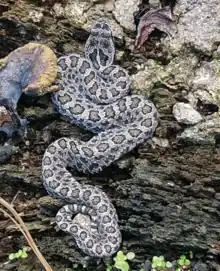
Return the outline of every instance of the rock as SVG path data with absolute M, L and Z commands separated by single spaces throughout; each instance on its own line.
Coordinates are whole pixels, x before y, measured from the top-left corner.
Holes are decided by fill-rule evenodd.
M 151 267 L 152 263 L 148 260 L 146 260 L 144 264 L 144 266 L 143 270 L 146 271 L 151 271 Z
M 152 140 L 153 143 L 161 147 L 166 148 L 170 147 L 170 145 L 168 139 L 164 138 L 153 137 Z
M 135 89 L 144 90 L 146 89 L 151 90 L 155 85 L 159 85 L 163 84 L 169 88 L 174 88 L 178 90 L 180 88 L 186 89 L 190 86 L 193 79 L 194 71 L 198 64 L 198 60 L 196 56 L 189 52 L 186 54 L 181 54 L 171 59 L 167 65 L 162 65 L 158 60 L 150 59 L 145 60 L 143 64 L 139 65 L 136 65 L 138 72 L 132 75 L 133 87 Z
M 141 65 L 137 66 L 138 71 L 136 74 L 132 75 L 132 85 L 135 91 L 136 90 L 143 90 L 148 89 L 148 90 L 152 89 L 155 83 L 159 81 L 159 79 L 158 78 L 164 74 L 163 68 L 155 61 L 151 59 L 150 59 L 146 61 L 144 65 Z
M 184 141 L 192 144 L 215 145 L 217 140 L 217 139 L 216 135 L 220 134 L 220 117 L 219 113 L 216 113 L 211 116 L 206 117 L 204 122 L 199 123 L 194 126 L 186 128 L 181 134 L 178 138 Z
M 110 22 L 112 29 L 113 35 L 119 38 L 123 38 L 124 35 L 123 30 L 120 26 L 116 21 L 112 19 L 112 17 L 107 15 L 106 12 L 112 12 L 114 9 L 114 2 L 110 0 L 111 1 L 81 1 L 68 1 L 64 6 L 60 3 L 55 3 L 52 9 L 56 17 L 61 18 L 63 17 L 66 18 L 73 28 L 83 28 L 89 32 L 92 26 L 99 18 L 104 17 Z M 132 17 L 129 17 L 129 25 Z M 133 24 L 133 31 L 135 28 Z
M 42 21 L 43 17 L 44 16 L 42 12 L 40 11 L 33 10 L 33 12 L 32 10 L 29 14 L 29 17 L 32 21 L 36 23 L 40 23 Z
M 189 104 L 184 103 L 180 102 L 178 103 L 176 103 L 173 107 L 173 112 L 174 116 L 179 123 L 185 123 L 183 124 L 193 125 L 201 121 L 202 119 L 201 115 Z
M 198 67 L 195 68 L 194 77 L 192 81 L 192 84 L 193 94 L 197 100 L 199 99 L 200 101 L 217 104 L 219 107 L 220 105 L 220 95 L 219 91 L 220 79 L 219 75 L 220 69 L 220 62 L 217 58 L 209 62 L 207 61 L 201 61 L 198 66 Z
M 7 145 L 1 146 L 0 147 L 0 163 L 3 163 L 9 159 L 10 159 L 10 158 L 13 154 L 19 150 L 19 148 L 17 147 L 15 147 L 11 145 L 5 144 Z
M 219 19 L 220 21 L 220 9 L 219 0 L 211 0 L 213 1 L 205 0 L 199 0 L 201 1 L 193 0 L 182 0 L 177 2 L 177 4 L 174 10 L 174 14 L 178 16 L 179 14 L 178 23 L 178 33 L 175 38 L 170 43 L 174 50 L 179 50 L 187 45 L 205 53 L 210 54 L 212 51 L 214 45 L 220 42 Z
M 195 264 L 192 269 L 194 271 L 208 271 L 209 270 L 207 265 L 203 263 L 199 262 Z
M 71 2 L 67 4 L 64 8 L 64 12 L 65 16 L 71 22 L 75 24 L 73 25 L 80 26 L 86 22 L 87 16 L 85 12 L 88 8 L 88 3 L 84 1 L 71 1 Z
M 115 3 L 115 7 L 113 13 L 115 17 L 115 18 L 119 23 L 121 26 L 128 30 L 133 31 L 135 30 L 134 17 L 134 13 L 138 11 L 138 7 L 141 2 L 140 0 L 116 0 Z

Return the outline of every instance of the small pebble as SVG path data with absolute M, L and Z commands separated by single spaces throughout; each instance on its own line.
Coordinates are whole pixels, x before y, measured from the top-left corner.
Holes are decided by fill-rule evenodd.
M 189 104 L 181 102 L 177 103 L 173 106 L 173 114 L 176 120 L 180 123 L 189 124 L 187 125 L 192 125 L 196 124 L 202 120 L 202 117 L 199 112 L 198 112 Z
M 151 262 L 148 260 L 146 260 L 144 266 L 144 271 L 151 271 Z
M 206 264 L 199 262 L 195 264 L 192 270 L 195 271 L 208 271 L 208 268 Z
M 18 148 L 11 145 L 3 145 L 5 146 L 0 146 L 0 163 L 3 163 L 9 159 L 12 155 L 12 154 L 18 150 Z

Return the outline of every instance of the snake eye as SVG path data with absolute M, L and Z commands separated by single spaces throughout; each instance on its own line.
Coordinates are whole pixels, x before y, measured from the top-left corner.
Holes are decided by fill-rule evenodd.
M 102 28 L 104 30 L 108 30 L 109 32 L 110 29 L 108 25 L 109 24 L 103 23 Z

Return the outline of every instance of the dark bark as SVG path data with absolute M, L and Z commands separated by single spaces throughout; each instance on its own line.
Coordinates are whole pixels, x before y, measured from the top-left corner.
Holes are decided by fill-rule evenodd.
M 167 101 L 172 105 L 172 92 L 166 97 L 158 93 L 154 95 L 154 101 L 159 108 L 159 112 L 163 116 L 156 133 L 159 138 L 168 137 L 170 141 L 170 147 L 166 148 L 156 146 L 149 142 L 145 143 L 121 160 L 99 174 L 89 176 L 73 171 L 74 176 L 81 182 L 92 184 L 98 186 L 108 194 L 118 211 L 120 224 L 123 236 L 122 251 L 135 251 L 136 257 L 131 266 L 133 270 L 139 270 L 144 261 L 155 255 L 164 255 L 166 259 L 171 261 L 176 259 L 182 254 L 192 251 L 194 255 L 194 262 L 204 262 L 205 270 L 219 270 L 218 262 L 220 253 L 218 241 L 220 236 L 219 222 L 220 218 L 220 171 L 219 167 L 220 159 L 220 151 L 218 146 L 184 145 L 184 142 L 178 142 L 176 136 L 182 129 L 174 120 L 167 110 Z M 20 114 L 28 118 L 29 122 L 29 132 L 26 139 L 12 139 L 7 142 L 13 146 L 18 147 L 14 152 L 0 167 L 0 196 L 9 202 L 13 201 L 13 205 L 22 216 L 42 253 L 55 270 L 64 270 L 74 264 L 78 265 L 78 270 L 83 270 L 83 262 L 87 265 L 87 270 L 105 270 L 104 265 L 91 259 L 87 260 L 83 254 L 75 247 L 71 238 L 64 233 L 55 231 L 53 220 L 57 211 L 64 203 L 49 197 L 43 187 L 41 180 L 41 162 L 43 154 L 47 146 L 56 139 L 62 136 L 75 136 L 87 140 L 91 135 L 64 121 L 60 120 L 60 116 L 54 112 L 48 95 L 40 98 L 31 98 L 23 97 L 19 104 Z M 59 56 L 65 53 L 68 46 L 72 52 L 76 44 L 85 42 L 88 33 L 78 28 L 75 29 L 64 20 L 55 21 L 50 15 L 46 14 L 43 22 L 37 25 L 26 21 L 25 15 L 28 10 L 28 3 L 18 5 L 10 1 L 5 1 L 0 7 L 1 16 L 0 21 L 0 57 L 4 57 L 14 49 L 34 40 L 49 45 Z M 1 214 L 0 219 L 0 264 L 6 262 L 8 254 L 17 250 L 26 244 L 21 234 L 11 222 Z M 43 270 L 32 255 L 19 267 L 12 264 L 4 265 L 2 270 L 32 270 L 30 266 L 36 264 L 35 270 Z M 159 106 L 165 102 L 166 107 Z

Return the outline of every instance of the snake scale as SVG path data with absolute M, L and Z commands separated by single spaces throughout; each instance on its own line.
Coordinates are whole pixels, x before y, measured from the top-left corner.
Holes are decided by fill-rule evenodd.
M 79 184 L 66 167 L 71 167 L 85 173 L 96 173 L 106 167 L 139 144 L 151 137 L 157 125 L 158 113 L 153 103 L 140 95 L 129 95 L 131 81 L 127 71 L 117 65 L 113 65 L 115 50 L 111 29 L 106 19 L 101 19 L 94 24 L 85 46 L 85 58 L 75 53 L 60 57 L 58 61 L 58 80 L 59 90 L 53 94 L 52 100 L 57 110 L 71 122 L 85 128 L 95 134 L 89 141 L 85 142 L 71 138 L 61 138 L 50 145 L 45 152 L 42 162 L 42 173 L 44 186 L 50 195 L 64 200 L 68 203 L 60 209 L 56 216 L 56 222 L 59 228 L 73 236 L 79 248 L 85 253 L 91 256 L 100 258 L 112 255 L 120 248 L 121 237 L 116 210 L 105 193 L 94 186 Z M 83 223 L 72 217 L 75 213 L 87 219 L 87 223 Z

